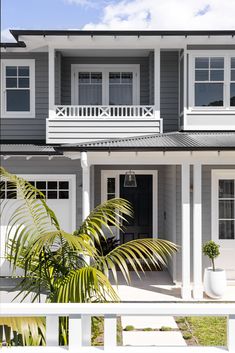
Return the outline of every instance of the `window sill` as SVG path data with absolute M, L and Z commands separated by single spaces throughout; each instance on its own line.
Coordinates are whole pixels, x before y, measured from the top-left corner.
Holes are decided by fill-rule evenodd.
M 25 114 L 26 115 L 22 114 L 11 114 L 13 115 L 2 114 L 1 117 L 3 119 L 33 119 L 37 118 L 35 116 L 35 114 L 29 114 L 31 115 Z
M 195 107 L 187 110 L 187 113 L 190 114 L 209 114 L 213 113 L 218 114 L 234 114 L 235 112 L 235 107 L 233 108 L 228 108 L 228 109 L 221 107 L 223 108 L 218 107 L 212 108 L 195 108 Z

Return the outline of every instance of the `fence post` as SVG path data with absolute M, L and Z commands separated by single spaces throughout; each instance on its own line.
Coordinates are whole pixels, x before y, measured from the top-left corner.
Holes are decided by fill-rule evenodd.
M 112 348 L 116 347 L 117 341 L 117 320 L 116 315 L 105 315 L 104 318 L 104 350 L 106 350 L 106 349 L 110 351 L 110 348 Z
M 59 344 L 59 317 L 55 315 L 50 315 L 46 316 L 46 345 L 49 346 L 58 346 Z
M 81 315 L 82 324 L 81 322 L 82 328 L 82 346 L 91 346 L 91 316 L 89 315 Z
M 70 315 L 69 318 L 69 353 L 77 353 L 82 346 L 82 330 L 81 315 Z
M 232 353 L 234 353 L 235 351 L 235 315 L 228 315 L 227 320 L 227 343 L 228 351 Z

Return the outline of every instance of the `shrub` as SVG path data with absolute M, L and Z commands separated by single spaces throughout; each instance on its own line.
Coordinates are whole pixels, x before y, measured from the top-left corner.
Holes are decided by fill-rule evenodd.
M 167 326 L 162 326 L 160 329 L 160 331 L 172 331 L 172 328 Z
M 207 241 L 203 246 L 203 254 L 206 256 L 208 256 L 212 263 L 212 268 L 214 272 L 215 270 L 215 264 L 214 259 L 218 257 L 220 254 L 219 248 L 220 246 L 213 241 Z
M 132 325 L 127 325 L 124 330 L 125 331 L 134 331 L 135 329 L 136 328 Z
M 185 334 L 184 332 L 183 338 L 186 340 L 192 339 L 192 334 L 190 332 L 186 332 Z

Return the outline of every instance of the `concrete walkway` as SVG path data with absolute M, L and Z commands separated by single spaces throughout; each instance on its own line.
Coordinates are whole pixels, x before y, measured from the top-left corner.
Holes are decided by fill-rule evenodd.
M 121 319 L 123 330 L 123 345 L 126 346 L 176 346 L 185 346 L 187 345 L 181 334 L 175 321 L 172 316 L 162 316 L 158 317 L 138 316 L 122 316 Z M 136 329 L 131 331 L 126 331 L 125 328 L 129 326 L 132 326 Z M 169 331 L 165 331 L 167 327 Z

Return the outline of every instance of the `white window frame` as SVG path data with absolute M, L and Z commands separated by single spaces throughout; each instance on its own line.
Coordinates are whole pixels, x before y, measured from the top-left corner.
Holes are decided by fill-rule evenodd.
M 152 225 L 153 237 L 156 238 L 158 237 L 158 170 L 133 170 L 136 175 L 152 175 L 152 213 L 153 211 L 152 220 Z M 118 198 L 120 197 L 120 175 L 124 175 L 128 170 L 101 170 L 101 203 L 107 201 L 107 182 L 108 178 L 115 178 L 115 197 Z M 120 239 L 120 233 L 118 229 L 112 226 L 113 233 Z
M 50 181 L 68 181 L 69 183 L 69 199 L 49 199 L 48 201 L 56 202 L 57 201 L 69 200 L 71 202 L 72 208 L 72 212 L 71 219 L 72 227 L 71 227 L 74 231 L 76 228 L 76 175 L 74 174 L 22 174 L 17 175 L 24 179 L 30 181 L 39 181 L 43 180 Z
M 213 240 L 224 248 L 235 248 L 235 239 L 219 239 L 219 184 L 219 180 L 224 179 L 222 180 L 229 179 L 234 179 L 235 181 L 235 169 L 220 169 L 218 170 L 212 170 L 211 179 L 212 179 L 211 188 L 211 239 Z
M 1 99 L 1 117 L 4 118 L 35 118 L 35 60 L 33 59 L 3 59 L 1 64 L 2 80 L 1 84 L 2 88 Z M 8 112 L 6 109 L 6 79 L 5 70 L 6 66 L 29 66 L 30 74 L 29 78 L 30 84 L 30 111 L 18 112 Z
M 102 72 L 102 105 L 109 105 L 109 72 L 133 72 L 133 105 L 140 105 L 140 64 L 104 64 L 71 64 L 71 99 L 72 105 L 79 105 L 78 99 L 79 95 L 78 89 L 79 91 L 78 78 L 78 72 Z
M 227 113 L 225 112 L 235 111 L 235 107 L 230 107 L 230 82 L 233 82 L 230 80 L 231 68 L 231 58 L 235 56 L 234 51 L 226 51 L 226 52 L 219 50 L 203 50 L 197 51 L 189 52 L 189 63 L 188 76 L 189 80 L 188 81 L 189 85 L 188 86 L 189 90 L 188 91 L 189 107 L 188 111 L 191 113 L 198 113 L 203 112 L 203 114 L 210 114 L 215 111 L 220 112 Z M 220 57 L 224 58 L 224 82 L 223 80 L 224 86 L 224 106 L 220 106 L 202 107 L 195 106 L 195 58 L 199 58 L 207 57 L 211 58 L 216 57 Z

